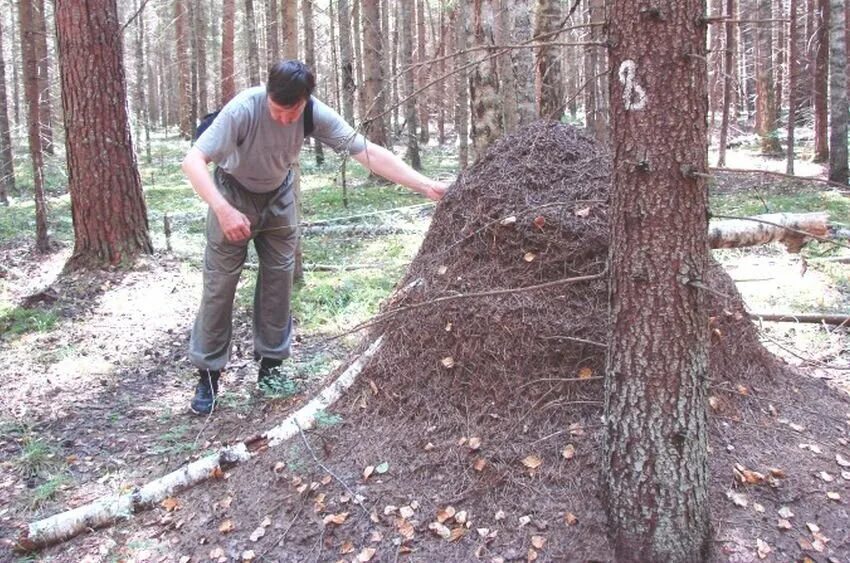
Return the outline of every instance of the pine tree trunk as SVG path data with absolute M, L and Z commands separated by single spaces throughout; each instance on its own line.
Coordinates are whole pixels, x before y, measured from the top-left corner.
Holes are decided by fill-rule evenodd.
M 248 73 L 249 86 L 253 87 L 259 85 L 261 81 L 259 56 L 255 15 L 253 0 L 245 0 L 245 28 L 247 37 L 246 44 L 247 51 Z
M 512 52 L 512 57 L 516 82 L 517 109 L 518 119 L 518 127 L 528 125 L 537 118 L 534 76 L 534 68 L 533 53 L 531 49 L 520 49 Z M 518 44 L 526 43 L 532 38 L 532 31 L 531 16 L 529 8 L 530 0 L 510 0 L 510 12 L 513 17 L 513 37 Z
M 827 162 L 829 158 L 828 113 L 829 57 L 829 38 L 830 6 L 829 0 L 817 0 L 817 8 L 815 20 L 816 31 L 816 51 L 813 89 L 814 121 L 814 152 L 813 161 L 818 163 Z
M 35 37 L 37 33 L 33 26 L 33 3 L 29 0 L 19 0 L 19 28 L 21 36 L 22 56 L 22 76 L 27 113 L 28 136 L 30 157 L 33 168 L 33 186 L 35 205 L 36 243 L 36 250 L 40 253 L 45 253 L 49 251 L 49 243 L 47 227 L 47 207 L 44 193 L 43 158 L 43 152 L 39 113 L 38 53 Z
M 386 98 L 384 90 L 384 80 L 382 62 L 384 58 L 380 21 L 379 0 L 361 0 L 363 24 L 363 58 L 365 91 L 365 98 L 368 106 L 362 119 L 365 126 L 366 135 L 370 141 L 383 146 L 387 146 L 387 134 L 384 115 L 386 108 Z
M 609 124 L 607 68 L 605 67 L 606 59 L 603 52 L 596 46 L 587 46 L 586 56 L 590 57 L 591 63 L 587 71 L 588 90 L 593 92 L 593 117 L 590 129 L 594 137 L 602 144 L 608 144 L 610 137 Z M 589 29 L 592 42 L 601 43 L 605 42 L 605 28 L 601 24 L 606 21 L 605 6 L 605 0 L 590 0 L 589 7 L 589 22 L 594 25 Z
M 207 44 L 206 40 L 207 32 L 207 21 L 205 7 L 207 3 L 203 0 L 192 0 L 195 4 L 195 27 L 194 32 L 196 43 L 196 48 L 194 56 L 197 67 L 197 89 L 198 93 L 197 108 L 197 114 L 203 116 L 207 114 L 209 110 L 209 106 L 208 102 L 209 98 L 207 76 Z
M 384 89 L 383 97 L 384 101 L 383 105 L 386 110 L 388 101 L 393 113 L 393 121 L 389 122 L 388 118 L 384 118 L 385 124 L 389 123 L 387 129 L 387 146 L 392 146 L 396 138 L 401 134 L 398 117 L 399 107 L 398 101 L 399 97 L 399 74 L 394 65 L 399 51 L 398 43 L 399 2 L 392 3 L 394 26 L 391 28 L 390 16 L 391 8 L 388 0 L 380 0 L 379 7 L 380 19 L 381 68 L 383 75 L 383 83 Z M 393 77 L 391 81 L 389 78 L 387 69 L 393 69 L 389 74 Z M 390 33 L 395 27 L 395 34 Z
M 705 9 L 704 0 L 674 0 L 665 4 L 662 18 L 641 13 L 644 4 L 627 0 L 613 0 L 610 22 L 612 76 L 610 87 L 614 156 L 611 198 L 610 299 L 610 335 L 605 387 L 604 493 L 615 560 L 622 562 L 666 561 L 675 562 L 705 561 L 710 544 L 706 405 L 708 373 L 708 318 L 705 293 L 688 282 L 702 280 L 708 264 L 707 225 L 707 93 L 705 27 L 699 23 Z
M 537 49 L 536 60 L 536 74 L 539 93 L 540 117 L 560 121 L 564 114 L 562 75 L 560 57 L 556 46 L 545 46 Z M 541 41 L 549 42 L 557 41 L 559 35 L 552 32 L 559 26 L 561 18 L 561 8 L 559 0 L 538 0 L 537 7 L 535 30 L 535 36 L 541 36 Z
M 13 109 L 14 121 L 17 128 L 21 125 L 20 102 L 20 66 L 17 62 L 23 60 L 22 55 L 20 56 L 22 42 L 14 40 L 15 37 L 20 37 L 16 29 L 16 17 L 10 17 L 10 35 L 13 39 L 11 45 L 12 56 L 10 62 L 12 66 Z
M 338 7 L 340 56 L 340 72 L 342 83 L 342 111 L 344 119 L 350 124 L 354 124 L 354 100 L 356 87 L 354 77 L 353 58 L 351 38 L 351 17 L 349 0 L 339 0 Z
M 734 59 L 734 54 L 737 50 L 735 23 L 726 21 L 725 30 L 723 76 L 723 92 L 721 125 L 719 137 L 718 158 L 718 167 L 724 167 L 725 165 L 730 117 L 730 112 L 732 111 L 733 83 L 736 65 Z M 726 0 L 726 14 L 730 17 L 735 17 L 736 11 L 735 0 Z
M 94 267 L 127 263 L 140 253 L 152 253 L 146 210 L 132 144 L 126 106 L 125 78 L 122 63 L 122 45 L 115 0 L 88 0 L 88 10 L 79 10 L 76 0 L 56 0 L 56 23 L 62 87 L 62 97 L 67 135 L 67 163 L 75 236 L 74 254 L 68 263 L 69 267 Z
M 844 0 L 831 0 L 830 5 L 829 31 L 830 35 L 829 64 L 830 71 L 829 98 L 829 124 L 830 128 L 829 149 L 829 180 L 836 182 L 848 184 L 848 138 L 847 57 L 846 16 L 844 5 Z
M 15 190 L 15 180 L 14 165 L 8 113 L 8 100 L 6 88 L 6 79 L 2 30 L 2 25 L 0 25 L 0 204 L 9 206 L 8 194 Z
M 136 138 L 138 144 L 144 134 L 145 144 L 146 163 L 151 163 L 150 128 L 150 121 L 148 111 L 149 105 L 146 99 L 145 86 L 148 81 L 145 76 L 146 60 L 145 41 L 146 41 L 144 13 L 140 13 L 137 18 L 135 50 L 135 71 L 136 75 L 135 88 L 135 100 Z M 138 0 L 140 9 L 144 0 Z
M 221 50 L 221 91 L 219 101 L 219 107 L 223 106 L 236 95 L 235 76 L 234 55 L 235 41 L 235 0 L 223 0 L 222 17 L 222 22 L 223 28 Z
M 194 139 L 196 133 L 198 117 L 199 79 L 197 62 L 198 42 L 197 38 L 199 31 L 196 25 L 195 0 L 185 0 L 186 17 L 186 21 L 189 27 L 189 49 L 187 58 L 189 65 L 189 74 L 190 78 L 189 85 L 190 94 L 189 101 L 189 119 L 191 135 L 189 139 Z
M 456 72 L 455 77 L 457 93 L 455 115 L 455 128 L 458 138 L 458 157 L 460 170 L 465 169 L 469 163 L 468 145 L 469 127 L 469 103 L 468 74 L 465 70 Z M 453 12 L 455 27 L 456 51 L 461 53 L 466 49 L 468 32 L 467 25 L 469 8 L 466 4 L 462 3 L 454 7 Z M 464 67 L 467 63 L 467 58 L 464 54 L 454 58 L 456 69 Z
M 268 66 L 271 66 L 281 58 L 278 20 L 277 16 L 278 12 L 277 0 L 266 0 L 266 42 Z M 281 0 L 285 2 L 288 0 Z
M 282 48 L 282 55 L 284 59 L 290 60 L 298 58 L 298 0 L 283 0 L 281 3 L 282 15 L 281 26 Z
M 756 131 L 760 140 L 760 152 L 765 155 L 778 155 L 782 152 L 776 129 L 777 125 L 775 75 L 773 64 L 773 31 L 770 23 L 757 24 L 756 53 L 755 57 L 756 69 Z M 757 0 L 758 6 L 758 17 L 762 20 L 770 20 L 772 13 L 772 0 Z
M 416 0 L 401 0 L 400 5 L 401 65 L 404 70 L 403 77 L 404 91 L 402 95 L 406 100 L 404 104 L 406 128 L 406 158 L 412 167 L 417 170 L 422 169 L 417 138 L 417 110 L 415 97 L 410 97 L 416 87 L 416 73 L 412 66 L 413 60 L 413 49 L 414 37 L 417 28 L 415 24 L 414 13 L 416 9 Z
M 438 72 L 441 77 L 445 76 L 446 72 L 446 62 L 445 57 L 448 49 L 452 49 L 450 22 L 446 5 L 446 0 L 440 0 L 440 14 L 439 21 L 440 35 L 437 53 L 439 59 L 438 68 Z M 438 113 L 437 119 L 438 137 L 438 143 L 440 147 L 444 146 L 446 141 L 446 131 L 445 126 L 447 105 L 442 101 L 453 99 L 449 94 L 448 82 L 442 78 L 436 85 L 436 90 Z
M 391 45 L 390 54 L 390 75 L 392 79 L 388 81 L 386 86 L 390 103 L 391 111 L 389 117 L 389 133 L 392 138 L 392 142 L 402 135 L 400 113 L 399 108 L 401 107 L 400 82 L 399 77 L 400 73 L 399 52 L 399 37 L 400 33 L 399 29 L 401 24 L 400 9 L 398 2 L 394 2 L 393 6 L 394 14 L 392 30 L 390 34 Z M 386 1 L 381 3 L 386 7 Z
M 44 0 L 33 0 L 33 24 L 36 31 L 35 38 L 38 63 L 39 115 L 43 151 L 50 155 L 54 155 L 53 138 L 53 123 L 50 96 L 51 89 L 49 71 L 50 63 L 47 46 L 47 31 L 45 5 Z
M 420 65 L 416 74 L 417 80 L 417 89 L 422 88 L 430 81 L 430 75 L 426 47 L 425 3 L 425 0 L 416 0 L 416 23 L 417 35 L 416 62 Z M 417 97 L 417 104 L 419 112 L 419 141 L 426 146 L 430 139 L 429 122 L 430 118 L 429 97 L 430 89 L 424 89 Z
M 496 57 L 489 56 L 474 67 L 470 79 L 470 96 L 472 112 L 472 142 L 475 161 L 480 159 L 492 143 L 501 136 L 503 129 L 500 109 L 502 105 L 500 95 Z M 475 47 L 486 47 L 474 55 L 483 59 L 485 55 L 492 55 L 495 51 L 493 33 L 498 5 L 493 5 L 497 0 L 475 0 L 473 4 L 472 35 Z
M 313 11 L 313 0 L 301 0 L 304 34 L 304 41 L 305 63 L 313 72 L 318 85 L 319 82 L 319 73 L 316 65 L 315 48 L 315 41 Z M 318 141 L 312 140 L 316 165 L 321 166 L 324 162 L 324 157 L 322 145 Z M 309 142 L 305 139 L 305 143 Z
M 786 174 L 794 175 L 794 157 L 795 137 L 796 115 L 796 93 L 798 72 L 797 27 L 797 0 L 790 0 L 789 17 L 788 46 L 788 111 L 786 157 Z
M 368 111 L 364 78 L 363 43 L 363 37 L 361 21 L 361 0 L 352 0 L 353 41 L 354 57 L 354 64 L 356 95 L 357 104 L 356 108 L 359 121 L 364 122 Z
M 497 62 L 498 73 L 501 80 L 500 89 L 503 93 L 502 97 L 503 101 L 502 115 L 505 131 L 511 132 L 517 129 L 519 116 L 517 110 L 517 92 L 516 81 L 510 51 L 499 56 Z M 510 5 L 510 0 L 499 0 L 499 9 L 495 34 L 495 44 L 500 45 L 507 45 L 513 43 L 513 36 L 511 28 Z
M 779 125 L 779 116 L 784 98 L 785 91 L 784 87 L 785 83 L 785 70 L 787 67 L 785 57 L 786 53 L 787 39 L 785 36 L 785 25 L 779 25 L 774 29 L 772 41 L 773 65 L 776 85 L 775 90 L 773 113 L 776 117 L 777 128 Z M 773 0 L 772 9 L 772 20 L 781 21 L 785 20 L 784 8 L 782 4 L 784 0 Z
M 194 126 L 192 119 L 192 87 L 190 63 L 189 36 L 189 16 L 186 3 L 191 0 L 174 0 L 174 21 L 176 52 L 176 59 L 178 70 L 179 127 L 181 136 L 185 139 L 191 139 Z

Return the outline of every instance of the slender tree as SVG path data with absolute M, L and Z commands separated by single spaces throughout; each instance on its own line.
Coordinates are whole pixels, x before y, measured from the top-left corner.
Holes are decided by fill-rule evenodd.
M 340 56 L 340 72 L 342 84 L 342 111 L 344 119 L 349 123 L 354 123 L 354 101 L 356 85 L 354 78 L 354 70 L 351 31 L 351 16 L 349 0 L 339 0 L 338 7 Z
M 285 59 L 298 59 L 298 0 L 285 0 L 281 2 L 282 16 L 281 25 L 282 47 L 282 54 Z
M 786 173 L 794 175 L 794 151 L 795 145 L 796 107 L 796 83 L 798 76 L 797 24 L 797 0 L 790 0 L 789 17 L 788 46 L 788 111 L 786 157 Z
M 468 31 L 467 26 L 467 18 L 469 6 L 464 3 L 459 3 L 453 9 L 453 14 L 455 28 L 456 50 L 460 55 L 454 58 L 456 69 L 456 84 L 457 96 L 455 102 L 455 128 L 458 139 L 458 152 L 459 166 L 462 171 L 469 165 L 468 145 L 469 125 L 469 105 L 468 72 L 461 70 L 466 64 L 466 57 L 463 53 L 466 48 Z
M 266 0 L 266 41 L 267 59 L 270 65 L 281 58 L 278 16 L 277 18 L 278 11 L 277 0 Z M 287 0 L 283 0 L 285 3 Z
M 318 79 L 318 69 L 316 64 L 315 47 L 315 41 L 313 11 L 313 0 L 301 0 L 304 35 L 304 43 L 305 63 L 311 68 Z M 316 164 L 321 166 L 324 162 L 324 155 L 321 143 L 314 141 L 313 146 Z
M 13 112 L 15 125 L 19 127 L 21 123 L 20 104 L 20 84 L 19 75 L 20 66 L 17 61 L 23 61 L 21 41 L 11 40 L 11 57 L 10 61 L 12 68 L 12 80 Z M 10 35 L 13 39 L 20 36 L 16 29 L 16 17 L 10 17 Z
M 364 67 L 365 97 L 368 106 L 365 114 L 360 118 L 364 121 L 367 137 L 374 143 L 387 146 L 387 134 L 384 116 L 386 109 L 386 96 L 384 90 L 384 80 L 382 62 L 384 57 L 380 21 L 379 0 L 361 0 L 361 4 L 363 23 L 363 63 Z
M 732 105 L 734 92 L 733 87 L 736 66 L 734 59 L 736 48 L 736 33 L 734 21 L 726 21 L 725 26 L 723 77 L 723 90 L 722 113 L 718 153 L 718 166 L 722 168 L 726 164 L 725 160 L 728 141 L 728 134 L 730 118 L 730 114 L 733 110 Z M 735 0 L 726 0 L 726 13 L 731 19 L 736 13 L 736 7 Z
M 353 43 L 354 53 L 354 62 L 355 80 L 357 104 L 357 114 L 360 120 L 364 122 L 367 112 L 367 106 L 366 91 L 364 79 L 363 44 L 363 38 L 361 21 L 361 0 L 352 0 Z
M 560 56 L 556 46 L 547 45 L 538 47 L 536 57 L 536 72 L 539 94 L 540 116 L 546 118 L 558 121 L 564 116 L 564 98 Z M 561 13 L 561 8 L 559 0 L 538 0 L 536 16 L 535 34 L 542 37 L 543 41 L 548 43 L 557 40 L 557 36 L 553 31 L 560 25 Z
M 400 5 L 401 19 L 400 23 L 401 43 L 401 65 L 404 70 L 404 90 L 402 94 L 406 99 L 404 104 L 405 112 L 404 116 L 406 124 L 406 158 L 414 169 L 422 170 L 417 135 L 417 122 L 416 101 L 412 95 L 416 88 L 415 72 L 412 66 L 413 60 L 413 45 L 416 32 L 414 13 L 416 9 L 415 0 L 401 0 Z
M 516 81 L 510 51 L 498 56 L 497 63 L 498 72 L 500 79 L 500 87 L 503 101 L 502 116 L 505 131 L 510 132 L 517 129 L 519 118 L 517 108 L 517 92 Z M 494 35 L 496 45 L 505 45 L 513 43 L 513 35 L 511 27 L 510 0 L 499 0 L 499 7 Z
M 189 49 L 187 60 L 189 65 L 189 121 L 191 134 L 190 138 L 194 138 L 199 117 L 198 110 L 199 87 L 198 60 L 197 56 L 198 50 L 198 38 L 199 30 L 196 25 L 195 0 L 185 0 L 185 11 L 186 21 L 189 27 L 188 31 Z
M 256 86 L 261 82 L 257 32 L 254 5 L 254 0 L 244 0 L 245 14 L 246 50 L 248 66 L 248 78 L 250 86 Z
M 830 69 L 829 100 L 829 124 L 830 128 L 829 147 L 829 177 L 831 181 L 847 184 L 848 180 L 848 102 L 847 79 L 847 56 L 846 15 L 844 7 L 844 0 L 831 0 L 830 7 L 830 14 L 829 65 Z
M 535 89 L 534 82 L 534 66 L 533 53 L 531 49 L 512 50 L 511 54 L 514 70 L 517 102 L 518 128 L 527 125 L 537 118 Z M 513 15 L 513 35 L 516 42 L 520 44 L 530 41 L 532 36 L 532 24 L 529 6 L 530 0 L 509 0 L 509 13 Z
M 43 151 L 39 113 L 38 52 L 35 37 L 37 32 L 34 26 L 33 17 L 34 6 L 31 0 L 19 0 L 18 5 L 22 52 L 22 78 L 27 111 L 29 149 L 33 171 L 33 188 L 35 204 L 36 250 L 40 253 L 47 253 L 50 249 L 47 224 L 47 208 L 44 190 L 44 172 Z
M 488 56 L 475 66 L 470 77 L 470 102 L 472 110 L 472 140 L 475 160 L 481 159 L 487 148 L 504 132 L 500 109 L 502 105 L 497 68 L 496 57 Z M 491 56 L 495 52 L 493 31 L 495 24 L 497 8 L 496 0 L 474 0 L 472 8 L 472 38 L 476 47 L 483 47 L 480 52 Z
M 133 149 L 127 112 L 121 37 L 115 0 L 88 0 L 88 10 L 80 10 L 76 0 L 57 0 L 55 13 L 66 133 L 67 161 L 75 236 L 75 249 L 67 267 L 96 267 L 126 262 L 141 253 L 151 253 L 146 210 Z
M 221 50 L 221 79 L 219 105 L 223 106 L 236 95 L 235 78 L 234 53 L 235 43 L 235 0 L 223 0 L 222 14 L 222 24 L 223 28 Z
M 15 180 L 14 165 L 8 113 L 8 99 L 6 89 L 6 77 L 4 57 L 2 24 L 0 24 L 0 203 L 9 206 L 8 193 L 15 190 Z
M 36 46 L 36 54 L 38 62 L 39 114 L 43 151 L 50 155 L 54 154 L 53 139 L 53 121 L 50 95 L 51 91 L 50 84 L 50 59 L 48 55 L 47 35 L 47 17 L 44 0 L 33 0 L 33 24 L 36 31 L 34 38 Z
M 176 52 L 176 61 L 178 70 L 179 128 L 181 136 L 185 139 L 191 139 L 194 127 L 194 122 L 192 118 L 192 109 L 193 101 L 190 58 L 191 59 L 189 47 L 190 43 L 190 23 L 187 5 L 188 0 L 174 0 L 174 21 Z
M 144 13 L 139 13 L 136 23 L 135 52 L 135 80 L 134 97 L 136 136 L 137 141 L 144 137 L 145 143 L 146 162 L 151 163 L 150 122 L 148 112 L 149 107 L 146 98 L 145 86 L 147 81 L 145 75 L 146 61 L 145 42 L 146 38 L 145 29 L 145 20 Z M 142 9 L 144 0 L 139 0 L 137 9 Z
M 191 0 L 194 4 L 194 26 L 193 33 L 195 37 L 195 53 L 194 57 L 197 65 L 197 114 L 202 116 L 208 113 L 209 105 L 207 66 L 207 13 L 205 8 L 208 3 L 203 0 Z
M 429 59 L 426 49 L 426 43 L 425 0 L 416 0 L 416 33 L 417 43 L 415 60 L 420 65 L 416 74 L 417 89 L 422 89 L 430 80 L 430 66 L 426 63 Z M 430 88 L 426 88 L 420 94 L 414 104 L 418 106 L 419 114 L 418 122 L 420 135 L 418 140 L 423 144 L 427 145 L 430 137 L 429 125 L 430 117 L 429 98 Z
M 775 72 L 773 50 L 773 28 L 769 21 L 765 23 L 759 23 L 757 30 L 755 61 L 756 67 L 756 130 L 760 140 L 760 151 L 766 155 L 777 155 L 782 153 L 777 132 L 776 95 Z M 772 0 L 757 0 L 759 20 L 770 20 L 772 15 Z
M 705 26 L 700 22 L 705 12 L 705 0 L 670 0 L 659 13 L 648 13 L 644 4 L 627 0 L 613 0 L 610 19 L 612 77 L 609 88 L 612 111 L 614 169 L 611 189 L 610 302 L 610 333 L 605 385 L 604 493 L 615 560 L 622 562 L 666 561 L 673 562 L 705 561 L 710 544 L 707 447 L 708 318 L 705 294 L 699 287 L 708 266 L 707 223 L 707 95 Z
M 816 29 L 815 68 L 812 89 L 814 121 L 814 150 L 813 161 L 821 163 L 829 160 L 828 123 L 829 41 L 830 0 L 816 0 L 815 31 Z

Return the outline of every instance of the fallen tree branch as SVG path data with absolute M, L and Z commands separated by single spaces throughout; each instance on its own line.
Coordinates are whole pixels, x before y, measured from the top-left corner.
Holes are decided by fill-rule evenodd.
M 334 403 L 354 382 L 365 366 L 381 347 L 384 337 L 380 337 L 333 382 L 309 402 L 272 429 L 206 456 L 128 493 L 103 497 L 83 506 L 31 523 L 21 534 L 15 546 L 16 551 L 31 551 L 69 539 L 87 530 L 109 526 L 157 504 L 167 497 L 213 477 L 220 471 L 238 464 L 298 434 L 301 428 L 312 428 L 316 414 Z
M 732 173 L 761 174 L 800 181 L 808 181 L 826 184 L 846 190 L 848 185 L 826 179 L 814 177 L 806 177 L 793 175 L 779 172 L 755 169 L 736 169 L 711 167 L 709 169 L 711 172 Z
M 750 318 L 764 321 L 777 322 L 790 322 L 803 323 L 826 324 L 844 326 L 850 325 L 850 315 L 828 314 L 796 314 L 790 313 L 786 314 L 749 312 Z
M 825 237 L 829 234 L 828 225 L 828 215 L 824 213 L 790 214 L 785 213 L 776 213 L 744 218 L 736 218 L 729 216 L 714 216 L 720 219 L 709 223 L 709 244 L 712 249 L 725 248 L 733 248 L 766 244 L 772 242 L 779 242 L 785 245 L 789 252 L 798 253 L 811 237 Z
M 301 234 L 305 236 L 380 236 L 402 234 L 414 234 L 421 233 L 423 229 L 417 229 L 408 225 L 366 224 L 354 224 L 350 225 L 321 225 L 305 227 L 301 229 Z M 265 232 L 272 229 L 265 229 L 261 232 Z

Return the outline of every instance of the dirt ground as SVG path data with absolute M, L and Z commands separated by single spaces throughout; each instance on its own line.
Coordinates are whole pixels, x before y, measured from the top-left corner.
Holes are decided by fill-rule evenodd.
M 178 496 L 176 502 L 154 508 L 112 528 L 94 531 L 36 554 L 36 559 L 54 561 L 606 561 L 611 559 L 597 487 L 601 433 L 601 383 L 594 381 L 571 404 L 543 403 L 519 415 L 483 395 L 464 398 L 464 381 L 449 373 L 426 384 L 445 391 L 429 397 L 425 409 L 386 381 L 363 379 L 317 428 Z M 251 358 L 249 313 L 237 313 L 234 358 L 224 380 L 230 396 L 211 419 L 190 415 L 187 408 L 194 380 L 184 352 L 199 293 L 200 276 L 166 253 L 153 256 L 132 270 L 90 274 L 53 282 L 69 251 L 59 248 L 48 260 L 34 260 L 21 244 L 9 244 L 0 255 L 19 299 L 35 294 L 62 310 L 60 321 L 54 330 L 0 340 L 0 355 L 5 393 L 0 396 L 3 430 L 0 446 L 0 536 L 11 540 L 27 522 L 139 485 L 166 473 L 205 452 L 270 428 L 307 401 L 328 379 L 304 381 L 299 394 L 288 400 L 265 400 L 253 388 L 256 367 Z M 711 502 L 715 536 L 712 561 L 850 561 L 850 369 L 850 350 L 846 328 L 766 323 L 763 332 L 782 345 L 766 341 L 794 370 L 779 364 L 771 374 L 714 381 L 711 388 Z M 829 287 L 817 271 L 802 272 L 800 258 L 777 248 L 726 252 L 721 259 L 749 302 L 781 307 L 802 290 L 848 302 L 848 288 Z M 25 434 L 32 431 L 57 448 L 70 478 L 54 499 L 33 506 L 34 480 L 23 476 L 15 464 Z M 329 342 L 302 340 L 292 350 L 295 361 L 334 346 Z M 7 543 L 0 547 L 0 561 L 15 559 Z

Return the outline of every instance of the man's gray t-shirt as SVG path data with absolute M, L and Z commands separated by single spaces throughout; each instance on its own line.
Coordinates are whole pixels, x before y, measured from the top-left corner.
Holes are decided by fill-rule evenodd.
M 259 193 L 271 192 L 279 187 L 285 179 L 292 165 L 297 162 L 304 139 L 303 113 L 297 121 L 288 125 L 282 125 L 271 118 L 265 86 L 259 86 L 243 91 L 228 102 L 206 131 L 199 137 L 194 146 L 234 178 L 247 190 Z M 347 150 L 349 154 L 357 154 L 366 148 L 365 138 L 359 134 L 336 112 L 315 98 L 312 98 L 314 129 L 311 136 L 337 151 Z

